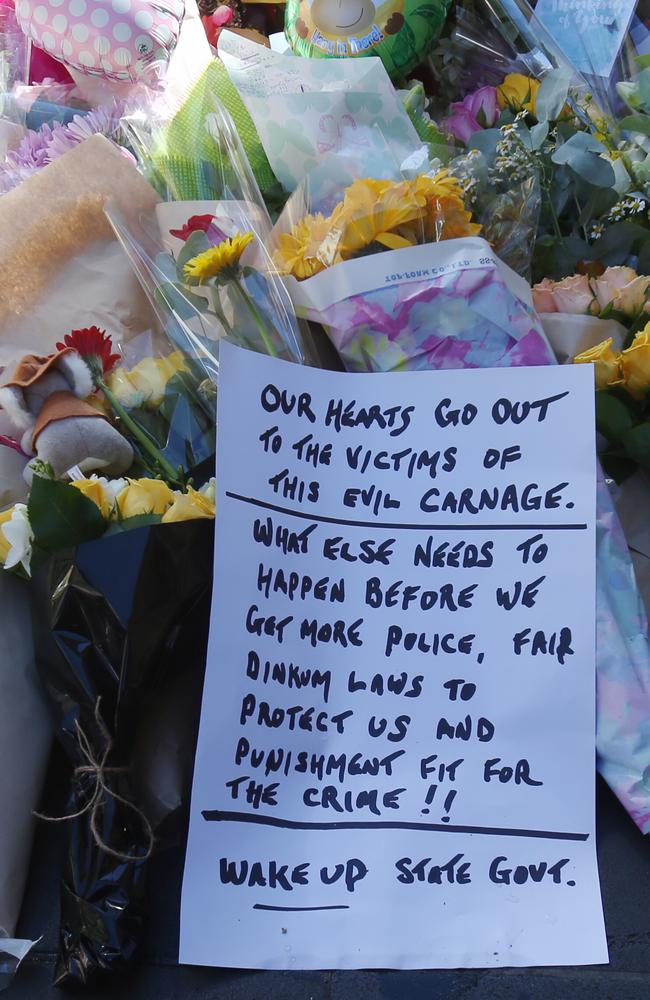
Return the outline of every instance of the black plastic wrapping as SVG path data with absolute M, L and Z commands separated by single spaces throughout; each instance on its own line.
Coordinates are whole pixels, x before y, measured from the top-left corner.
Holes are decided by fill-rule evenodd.
M 62 875 L 60 950 L 55 976 L 56 985 L 90 985 L 128 970 L 137 959 L 147 914 L 147 862 L 151 844 L 149 821 L 145 816 L 147 797 L 134 779 L 133 760 L 138 733 L 167 686 L 183 688 L 183 676 L 191 689 L 200 693 L 207 646 L 212 582 L 214 521 L 194 520 L 181 523 L 148 525 L 104 537 L 47 558 L 34 572 L 35 642 L 38 667 L 55 720 L 57 734 L 72 764 L 73 778 L 67 809 L 69 833 Z M 87 807 L 96 794 L 101 796 L 92 831 L 93 811 Z M 186 735 L 192 747 L 197 734 L 192 726 Z M 151 818 L 152 826 L 161 820 L 160 814 Z M 170 798 L 181 801 L 181 789 Z

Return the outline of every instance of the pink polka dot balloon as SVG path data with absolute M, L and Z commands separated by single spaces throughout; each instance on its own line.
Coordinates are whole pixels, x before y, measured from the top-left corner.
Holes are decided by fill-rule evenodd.
M 84 73 L 122 81 L 135 81 L 147 78 L 157 67 L 167 63 L 177 42 L 185 8 L 184 0 L 16 0 L 16 14 L 22 30 L 36 45 L 67 65 Z

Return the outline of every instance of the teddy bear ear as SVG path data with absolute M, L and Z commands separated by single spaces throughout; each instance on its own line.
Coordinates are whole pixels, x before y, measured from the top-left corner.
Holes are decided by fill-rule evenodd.
M 4 409 L 16 429 L 23 430 L 27 430 L 33 426 L 35 419 L 27 407 L 23 390 L 15 386 L 5 386 L 0 389 L 0 408 Z
M 89 369 L 85 362 L 80 356 L 75 353 L 70 352 L 61 356 L 57 363 L 57 367 L 61 373 L 66 379 L 71 387 L 71 391 L 79 398 L 84 399 L 92 393 L 94 387 L 92 377 Z

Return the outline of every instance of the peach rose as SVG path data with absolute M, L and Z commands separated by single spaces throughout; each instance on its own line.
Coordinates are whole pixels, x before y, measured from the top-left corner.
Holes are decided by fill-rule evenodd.
M 556 282 L 545 279 L 533 288 L 533 298 L 536 309 L 540 312 L 558 312 L 568 314 L 585 314 L 590 312 L 594 303 L 594 295 L 586 275 L 573 275 Z

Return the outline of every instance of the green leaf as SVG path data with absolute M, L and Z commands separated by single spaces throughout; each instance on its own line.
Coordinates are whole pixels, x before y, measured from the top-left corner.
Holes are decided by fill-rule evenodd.
M 489 159 L 493 158 L 496 152 L 496 145 L 503 137 L 499 129 L 488 129 L 483 131 L 474 133 L 470 138 L 468 144 L 468 149 L 477 149 Z
M 111 524 L 105 533 L 105 536 L 117 534 L 137 528 L 154 524 L 162 523 L 162 515 L 150 514 L 142 514 L 122 519 Z
M 643 135 L 650 136 L 650 116 L 642 115 L 631 115 L 624 118 L 619 122 L 621 129 L 633 132 L 642 133 Z
M 182 274 L 184 266 L 193 258 L 206 251 L 212 248 L 213 245 L 205 232 L 198 230 L 190 234 L 177 258 L 177 270 L 179 274 Z
M 532 127 L 530 131 L 532 146 L 532 150 L 539 150 L 542 146 L 548 136 L 549 130 L 549 125 L 547 121 L 542 121 Z
M 48 551 L 74 546 L 103 535 L 106 529 L 106 523 L 97 506 L 77 489 L 67 483 L 35 476 L 32 483 L 28 505 L 28 515 L 34 536 L 34 545 Z
M 561 164 L 570 163 L 572 159 L 577 153 L 584 152 L 589 152 L 599 154 L 607 152 L 606 146 L 587 132 L 575 132 L 554 151 L 551 157 L 552 161 L 557 164 Z
M 193 293 L 186 287 L 178 285 L 172 282 L 165 282 L 155 289 L 155 299 L 166 308 L 176 312 L 181 319 L 190 319 L 195 316 L 196 312 L 203 313 L 209 309 L 209 304 L 206 299 Z
M 588 151 L 579 151 L 574 153 L 568 162 L 568 166 L 580 177 L 592 186 L 603 188 L 611 188 L 615 183 L 615 175 L 611 164 L 596 154 Z
M 596 392 L 596 422 L 598 430 L 610 441 L 614 443 L 619 442 L 622 438 L 633 426 L 633 415 L 623 401 L 604 390 Z
M 637 56 L 636 55 L 635 60 L 641 69 L 650 68 L 650 54 L 643 55 Z
M 535 115 L 540 123 L 555 121 L 561 113 L 566 103 L 573 73 L 567 70 L 557 70 L 548 73 L 542 82 L 536 96 L 535 105 Z
M 650 468 L 650 423 L 642 423 L 635 426 L 623 436 L 622 441 L 626 454 L 640 465 L 646 468 Z

